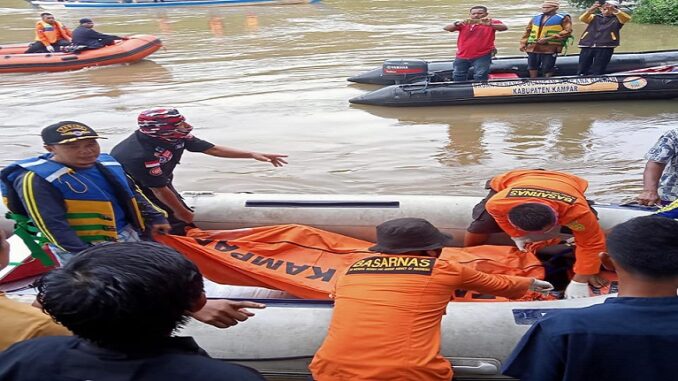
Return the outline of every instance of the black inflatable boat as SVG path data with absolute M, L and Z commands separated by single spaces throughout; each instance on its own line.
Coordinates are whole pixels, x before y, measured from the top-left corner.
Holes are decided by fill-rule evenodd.
M 662 68 L 648 69 L 641 72 L 630 72 L 598 76 L 579 77 L 575 76 L 533 79 L 516 77 L 496 79 L 480 82 L 469 81 L 459 82 L 423 82 L 414 84 L 396 85 L 388 86 L 352 99 L 350 103 L 359 104 L 399 107 L 404 106 L 435 106 L 480 104 L 545 102 L 662 99 L 678 98 L 678 67 L 667 66 Z
M 415 59 L 392 59 L 384 62 L 382 67 L 348 78 L 351 82 L 382 85 L 402 84 L 420 82 L 427 80 L 431 82 L 444 82 L 452 80 L 452 74 L 453 60 L 429 62 Z M 678 50 L 626 53 L 615 53 L 607 69 L 607 74 L 673 64 L 678 64 Z M 520 77 L 528 77 L 526 56 L 514 57 L 495 58 L 492 63 L 491 73 L 513 73 Z M 558 57 L 556 65 L 556 76 L 572 76 L 577 74 L 578 55 Z

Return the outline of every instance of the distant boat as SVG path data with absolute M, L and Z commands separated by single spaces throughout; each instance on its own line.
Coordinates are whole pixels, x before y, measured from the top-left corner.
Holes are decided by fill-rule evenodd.
M 76 70 L 88 67 L 132 63 L 140 60 L 155 52 L 162 47 L 162 43 L 157 37 L 150 35 L 133 35 L 127 40 L 118 41 L 114 44 L 97 49 L 85 50 L 76 54 L 59 52 L 53 53 L 34 53 L 28 54 L 22 53 L 27 49 L 28 44 L 3 45 L 0 49 L 0 54 L 3 58 L 0 62 L 0 73 L 35 72 L 50 72 Z
M 32 4 L 43 9 L 67 9 L 100 8 L 144 8 L 167 7 L 188 7 L 211 6 L 236 6 L 259 5 L 279 5 L 302 4 L 307 4 L 319 2 L 321 0 L 184 0 L 176 1 L 172 0 L 158 1 L 141 0 L 134 2 L 127 0 L 81 0 L 77 1 L 31 1 Z

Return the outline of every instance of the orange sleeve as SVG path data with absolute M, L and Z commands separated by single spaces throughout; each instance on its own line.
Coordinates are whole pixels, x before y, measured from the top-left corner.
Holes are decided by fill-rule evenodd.
M 44 32 L 44 27 L 41 23 L 37 23 L 39 24 L 36 24 L 36 39 L 41 42 L 46 46 L 52 45 L 51 44 L 48 39 Z
M 461 283 L 460 288 L 462 288 L 498 296 L 505 297 L 511 299 L 516 299 L 522 297 L 528 290 L 534 279 L 530 278 L 493 274 L 487 274 L 462 265 L 461 265 Z
M 563 225 L 570 227 L 573 232 L 576 244 L 575 253 L 575 257 L 576 261 L 573 269 L 575 274 L 586 275 L 597 274 L 600 270 L 601 262 L 598 254 L 606 251 L 605 235 L 598 221 L 593 213 L 589 211 L 578 218 Z

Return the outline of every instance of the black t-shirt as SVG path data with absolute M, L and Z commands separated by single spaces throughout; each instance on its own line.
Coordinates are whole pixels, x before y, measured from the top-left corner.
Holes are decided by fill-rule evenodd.
M 112 156 L 121 163 L 125 170 L 141 188 L 156 188 L 171 185 L 174 169 L 179 163 L 184 150 L 195 152 L 204 152 L 215 145 L 191 135 L 175 144 L 152 138 L 136 130 L 135 133 L 116 145 L 111 152 Z
M 249 368 L 212 359 L 189 337 L 174 337 L 165 339 L 161 345 L 140 353 L 132 354 L 105 349 L 91 344 L 79 337 L 45 337 L 19 342 L 0 354 L 0 381 L 36 381 L 40 380 L 61 381 L 89 380 L 102 381 L 184 381 L 189 380 L 212 381 L 266 381 L 257 371 Z

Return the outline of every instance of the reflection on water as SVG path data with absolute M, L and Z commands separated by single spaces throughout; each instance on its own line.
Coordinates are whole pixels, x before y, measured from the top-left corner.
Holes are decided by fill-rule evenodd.
M 111 138 L 102 144 L 105 150 L 135 129 L 136 114 L 147 107 L 172 104 L 186 114 L 198 136 L 223 145 L 290 154 L 290 166 L 275 169 L 250 160 L 224 160 L 188 154 L 177 174 L 180 189 L 227 191 L 353 193 L 482 194 L 482 182 L 502 170 L 537 167 L 569 170 L 590 179 L 592 193 L 600 200 L 618 200 L 639 190 L 644 153 L 662 131 L 678 126 L 678 101 L 565 103 L 394 109 L 350 106 L 346 100 L 374 87 L 349 85 L 344 78 L 379 65 L 385 58 L 400 57 L 447 59 L 454 56 L 455 36 L 441 30 L 448 22 L 464 17 L 475 1 L 419 0 L 361 1 L 327 0 L 313 5 L 228 8 L 195 8 L 81 11 L 55 11 L 56 18 L 73 27 L 81 17 L 93 17 L 98 31 L 115 34 L 156 34 L 164 41 L 165 48 L 136 64 L 91 69 L 70 73 L 2 74 L 0 114 L 5 115 L 0 141 L 11 148 L 0 153 L 0 165 L 41 151 L 39 128 L 57 120 L 74 119 L 88 123 Z M 509 31 L 496 34 L 499 55 L 518 55 L 518 40 L 530 16 L 538 11 L 536 5 L 518 0 L 507 0 L 489 12 L 509 26 Z M 0 6 L 0 44 L 31 40 L 39 12 L 22 0 L 3 0 Z M 678 48 L 677 27 L 625 25 L 619 52 Z M 583 31 L 582 25 L 575 25 L 576 34 Z

